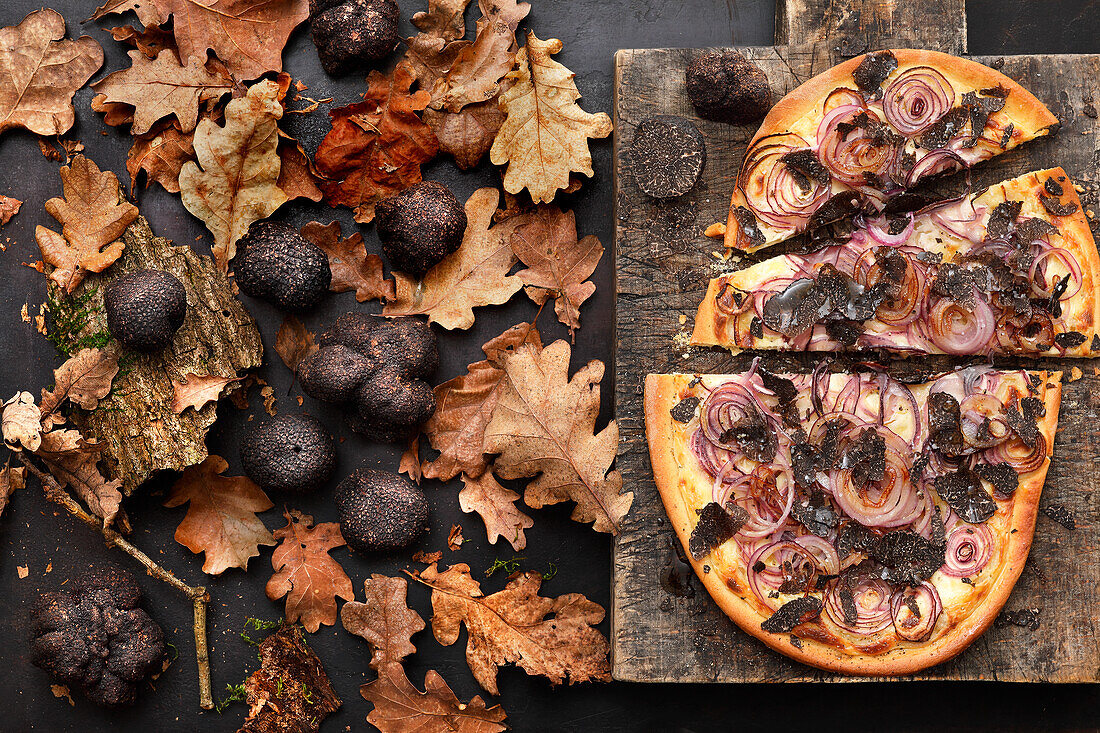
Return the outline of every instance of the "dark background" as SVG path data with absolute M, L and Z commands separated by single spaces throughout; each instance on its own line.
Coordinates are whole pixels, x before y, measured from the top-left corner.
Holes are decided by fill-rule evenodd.
M 885 730 L 1100 730 L 1100 686 L 955 683 L 701 686 L 592 684 L 556 689 L 511 667 L 500 673 L 501 698 L 511 726 L 520 731 L 681 731 L 825 729 Z M 104 712 L 77 697 L 75 708 L 50 694 L 48 676 L 28 663 L 26 609 L 40 590 L 55 588 L 67 577 L 98 561 L 129 559 L 104 547 L 97 534 L 56 512 L 35 487 L 18 493 L 0 521 L 0 668 L 6 672 L 0 691 L 0 731 L 229 731 L 237 728 L 246 709 L 239 703 L 220 715 L 198 709 L 190 607 L 173 589 L 142 575 L 148 608 L 180 651 L 180 657 L 130 711 Z M 622 47 L 770 45 L 774 4 L 764 0 L 536 0 L 524 27 L 566 43 L 557 59 L 576 72 L 585 110 L 611 112 L 612 53 Z M 18 314 L 24 302 L 35 312 L 46 294 L 42 276 L 21 264 L 39 259 L 33 235 L 35 224 L 53 225 L 42 204 L 61 190 L 56 164 L 42 157 L 35 136 L 11 131 L 0 139 L 0 192 L 26 201 L 22 213 L 0 232 L 4 278 L 0 291 L 0 396 L 47 386 L 61 357 Z M 215 696 L 244 679 L 256 666 L 255 651 L 238 637 L 247 618 L 279 619 L 283 604 L 267 601 L 263 587 L 271 573 L 269 547 L 251 561 L 249 573 L 231 569 L 214 580 L 201 576 L 201 561 L 171 538 L 186 510 L 161 507 L 162 493 L 174 476 L 155 480 L 125 504 L 136 526 L 133 542 L 191 584 L 205 583 L 212 592 L 209 627 Z M 1094 0 L 972 0 L 968 3 L 969 49 L 974 54 L 1100 52 L 1100 4 Z M 596 234 L 608 249 L 594 278 L 598 291 L 584 306 L 573 358 L 574 369 L 593 358 L 607 362 L 603 421 L 611 416 L 613 323 L 612 184 L 610 177 L 610 139 L 592 143 L 596 175 L 578 194 L 558 200 L 576 211 L 581 235 Z M 522 566 L 543 571 L 553 562 L 558 574 L 543 586 L 547 595 L 580 591 L 606 608 L 609 604 L 610 539 L 568 519 L 568 506 L 535 511 Z M 431 532 L 415 549 L 444 550 L 449 527 L 460 522 L 469 541 L 443 561 L 468 563 L 488 594 L 504 586 L 503 573 L 485 579 L 483 572 L 495 559 L 515 556 L 507 544 L 488 545 L 480 519 L 458 510 L 457 483 L 428 482 L 424 484 L 434 511 Z M 370 680 L 367 643 L 337 627 L 324 627 L 309 638 L 345 704 L 321 730 L 370 730 L 364 719 L 371 706 L 358 695 L 358 685 Z M 470 332 L 441 333 L 442 364 L 436 381 L 452 378 L 481 356 L 480 345 L 510 325 L 533 317 L 536 309 L 521 294 L 509 306 L 480 309 Z M 84 141 L 89 156 L 128 185 L 124 161 L 131 139 L 122 131 L 106 127 L 90 109 L 91 90 L 83 89 L 75 99 L 78 121 L 69 137 Z M 410 679 L 420 687 L 427 669 L 437 669 L 463 701 L 481 692 L 464 663 L 465 634 L 455 646 L 444 648 L 426 631 L 416 637 L 419 652 L 405 663 Z M 365 87 L 361 75 L 333 81 L 323 73 L 306 32 L 298 30 L 284 55 L 286 70 L 311 87 L 306 94 L 348 105 Z M 208 254 L 210 238 L 202 224 L 185 211 L 179 199 L 156 186 L 136 196 L 155 232 Z M 345 428 L 335 410 L 307 398 L 304 407 L 343 437 L 335 482 L 357 467 L 396 469 L 400 448 L 368 444 Z M 124 50 L 102 29 L 134 22 L 132 16 L 81 24 L 94 10 L 94 0 L 54 0 L 53 7 L 65 15 L 72 35 L 92 34 L 107 51 L 104 74 L 127 66 Z M 296 411 L 298 390 L 271 348 L 282 315 L 265 303 L 244 298 L 261 327 L 268 357 L 260 375 L 275 387 L 281 411 Z M 249 415 L 263 413 L 257 398 L 248 413 L 226 404 L 207 441 L 212 452 L 227 457 L 233 474 L 240 472 L 236 446 Z M 425 177 L 445 181 L 461 198 L 500 179 L 488 165 L 464 175 L 443 157 L 425 168 Z M 334 552 L 361 592 L 361 581 L 373 571 L 393 575 L 410 566 L 411 551 L 392 558 L 365 558 L 341 549 Z M 353 225 L 349 211 L 294 202 L 276 216 L 294 222 L 342 220 L 346 234 Z M 310 116 L 289 116 L 284 126 L 312 152 L 329 127 L 323 111 Z M 360 305 L 347 293 L 333 296 L 305 322 L 318 332 L 345 309 L 377 309 L 377 304 Z M 328 522 L 337 519 L 330 488 L 288 505 Z M 0 26 L 13 25 L 41 5 L 35 0 L 10 0 L 0 6 Z M 568 336 L 547 309 L 539 324 L 546 342 Z M 409 605 L 430 618 L 429 593 L 413 583 Z M 406 18 L 426 5 L 423 0 L 402 1 L 404 36 L 414 32 Z M 269 529 L 283 525 L 281 497 L 275 496 L 277 508 L 262 516 Z M 363 228 L 369 249 L 378 247 L 373 228 Z M 30 576 L 19 580 L 15 568 L 27 565 Z

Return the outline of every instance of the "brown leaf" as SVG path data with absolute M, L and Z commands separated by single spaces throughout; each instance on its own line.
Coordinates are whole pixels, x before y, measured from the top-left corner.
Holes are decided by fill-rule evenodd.
M 259 555 L 259 545 L 276 545 L 276 540 L 255 514 L 272 508 L 273 504 L 263 491 L 248 478 L 241 476 L 229 477 L 221 475 L 229 466 L 221 456 L 210 455 L 203 463 L 187 468 L 173 486 L 164 506 L 177 507 L 189 502 L 188 512 L 174 534 L 175 540 L 195 553 L 205 553 L 203 571 L 211 575 L 217 575 L 232 567 L 247 569 L 248 559 Z
M 141 23 L 146 26 L 158 25 L 164 20 L 151 0 L 108 0 L 96 10 L 91 19 L 96 21 L 109 14 L 121 14 L 131 10 L 135 12 Z
M 8 196 L 0 195 L 0 226 L 6 225 L 14 216 L 18 214 L 23 202 L 17 199 Z
M 0 29 L 0 48 L 5 50 L 0 56 L 0 133 L 10 128 L 20 127 L 42 136 L 63 134 L 72 127 L 75 117 L 72 101 L 74 95 L 103 64 L 103 50 L 96 41 L 86 36 L 74 41 L 65 39 L 66 29 L 64 18 L 55 10 L 43 9 L 29 14 L 19 25 Z
M 357 232 L 344 239 L 339 221 L 324 225 L 317 222 L 309 222 L 301 230 L 302 236 L 322 249 L 328 256 L 332 275 L 330 290 L 336 292 L 355 291 L 357 301 L 362 302 L 374 299 L 389 300 L 395 296 L 394 281 L 385 279 L 381 257 L 375 254 L 368 254 L 361 233 Z
M 367 721 L 383 733 L 498 733 L 507 729 L 505 711 L 498 705 L 488 709 L 480 696 L 476 696 L 468 703 L 461 703 L 436 670 L 429 670 L 425 677 L 425 692 L 420 692 L 408 679 L 401 664 L 392 663 L 384 666 L 376 680 L 361 686 L 360 691 L 364 698 L 374 704 L 374 709 L 367 715 Z
M 261 2 L 245 0 L 153 0 L 162 17 L 174 16 L 174 34 L 182 59 L 196 57 L 206 60 L 208 48 L 226 64 L 233 74 L 243 80 L 255 79 L 267 71 L 282 71 L 282 52 L 293 30 L 309 16 L 309 0 L 268 0 Z
M 370 666 L 377 670 L 388 663 L 398 663 L 406 657 L 416 652 L 416 646 L 411 641 L 411 637 L 425 628 L 424 620 L 418 613 L 407 606 L 407 582 L 404 578 L 373 574 L 364 583 L 364 601 L 345 603 L 340 614 L 341 622 L 346 630 L 365 639 L 369 644 L 372 654 Z
M 140 51 L 150 60 L 156 59 L 162 50 L 170 50 L 174 55 L 178 54 L 172 32 L 164 30 L 157 25 L 147 24 L 143 30 L 139 30 L 132 26 L 125 26 L 106 29 L 116 41 L 131 46 Z M 152 3 L 143 0 L 143 4 L 155 9 Z
M 540 573 L 527 572 L 513 576 L 503 590 L 486 597 L 466 564 L 457 564 L 440 573 L 435 564 L 421 572 L 420 580 L 432 588 L 432 628 L 437 641 L 446 646 L 458 640 L 462 624 L 466 625 L 468 636 L 466 652 L 468 665 L 481 686 L 490 693 L 497 694 L 497 667 L 514 662 L 530 675 L 546 676 L 554 685 L 567 680 L 570 684 L 589 680 L 610 681 L 609 642 L 595 627 L 605 616 L 603 608 L 579 594 L 566 594 L 553 599 L 538 596 L 542 580 Z
M 505 362 L 505 383 L 485 435 L 486 452 L 499 453 L 493 469 L 498 477 L 509 479 L 537 476 L 525 489 L 524 502 L 534 508 L 569 500 L 577 502 L 571 517 L 577 522 L 593 522 L 594 530 L 617 534 L 621 521 L 631 506 L 633 493 L 622 493 L 622 475 L 609 467 L 615 458 L 619 439 L 617 424 L 613 421 L 599 433 L 593 434 L 600 403 L 599 385 L 604 371 L 603 363 L 593 360 L 569 379 L 570 345 L 564 341 L 557 341 L 539 352 L 529 346 L 523 346 Z
M 526 294 L 538 305 L 542 305 L 552 296 L 555 300 L 555 310 L 560 321 L 569 327 L 571 338 L 579 326 L 579 311 L 581 304 L 595 292 L 595 283 L 585 281 L 592 275 L 600 260 L 604 250 L 598 239 L 591 234 L 578 242 L 574 213 L 562 211 L 555 205 L 540 204 L 536 211 L 524 216 L 524 223 L 517 227 L 510 240 L 512 249 L 527 268 L 516 273 L 524 282 Z
M 159 183 L 167 192 L 180 193 L 179 179 L 181 170 L 185 163 L 194 159 L 193 134 L 184 134 L 175 121 L 157 124 L 148 135 L 134 137 L 134 142 L 127 159 L 127 169 L 131 178 L 131 193 L 136 189 L 138 177 L 143 170 L 146 174 L 146 187 L 153 182 Z
M 466 8 L 472 0 L 428 0 L 428 10 L 415 13 L 410 20 L 422 33 L 448 41 L 460 40 L 465 34 L 465 24 L 464 15 Z
M 102 272 L 121 256 L 124 245 L 119 240 L 126 229 L 138 216 L 138 209 L 121 197 L 118 179 L 112 171 L 101 171 L 94 162 L 82 155 L 77 155 L 71 165 L 60 168 L 64 198 L 53 198 L 46 202 L 46 210 L 63 226 L 62 235 L 40 226 L 35 231 L 44 262 L 56 268 L 49 278 L 70 293 L 83 279 L 86 272 Z
M 536 203 L 552 201 L 557 190 L 570 186 L 570 173 L 576 171 L 590 177 L 594 175 L 588 138 L 606 138 L 612 131 L 611 119 L 604 113 L 590 114 L 583 111 L 576 102 L 580 97 L 571 71 L 550 57 L 563 47 L 558 39 L 542 41 L 529 32 L 526 44 L 516 56 L 518 68 L 507 75 L 516 84 L 500 95 L 500 106 L 507 116 L 490 151 L 490 159 L 496 165 L 507 165 L 504 180 L 504 189 L 512 194 L 527 188 Z
M 425 108 L 430 99 L 428 91 L 409 92 L 414 77 L 408 66 L 399 63 L 390 76 L 373 70 L 367 80 L 369 86 L 363 102 L 331 110 L 332 128 L 319 146 L 315 159 L 319 171 L 328 180 L 322 187 L 331 205 L 345 205 L 355 211 L 356 222 L 367 223 L 374 219 L 374 204 L 417 183 L 422 179 L 420 165 L 434 158 L 439 146 L 430 130 L 415 113 Z
M 214 258 L 224 272 L 236 252 L 236 243 L 247 231 L 251 224 L 270 215 L 287 201 L 287 195 L 277 186 L 282 163 L 277 155 L 278 133 L 277 123 L 284 113 L 278 98 L 279 88 L 275 82 L 266 79 L 249 88 L 247 96 L 230 102 L 225 109 L 225 126 L 221 127 L 209 119 L 202 120 L 196 130 L 193 142 L 198 162 L 184 163 L 179 180 L 183 203 L 190 212 L 204 221 L 214 236 Z
M 57 699 L 66 699 L 70 705 L 75 707 L 75 702 L 72 697 L 70 689 L 67 686 L 58 684 L 51 684 L 50 687 L 51 692 Z
M 300 622 L 309 633 L 316 632 L 322 624 L 335 625 L 337 614 L 337 597 L 352 601 L 355 594 L 351 580 L 343 569 L 329 554 L 331 550 L 346 544 L 340 532 L 339 524 L 330 522 L 313 525 L 313 517 L 295 510 L 283 511 L 288 524 L 274 531 L 274 538 L 281 541 L 272 554 L 272 565 L 275 572 L 266 584 L 266 595 L 272 602 L 286 596 L 285 617 L 286 623 Z
M 97 467 L 102 446 L 86 441 L 77 429 L 54 430 L 43 434 L 41 445 L 35 454 L 45 465 L 49 472 L 62 487 L 69 487 L 88 507 L 93 514 L 102 518 L 107 525 L 113 523 L 121 507 L 122 496 L 120 490 L 122 483 L 121 478 L 108 482 Z
M 235 382 L 240 381 L 241 377 L 222 377 L 214 375 L 198 375 L 188 371 L 183 382 L 173 381 L 173 402 L 172 409 L 175 414 L 180 414 L 189 407 L 198 411 L 210 402 L 219 400 L 226 386 Z
M 461 247 L 431 269 L 420 283 L 403 273 L 394 273 L 396 282 L 396 297 L 385 305 L 384 315 L 427 315 L 430 322 L 434 322 L 446 329 L 466 329 L 474 324 L 474 307 L 506 303 L 522 285 L 518 277 L 506 275 L 517 259 L 503 236 L 511 231 L 507 223 L 489 228 L 500 197 L 496 189 L 485 188 L 475 191 L 465 205 L 468 223 Z
M 32 452 L 37 451 L 41 444 L 42 435 L 41 414 L 32 394 L 24 391 L 20 392 L 4 403 L 2 418 L 2 432 L 4 440 L 8 447 L 13 450 L 19 450 L 20 446 Z
M 402 61 L 412 74 L 419 89 L 430 92 L 437 87 L 462 50 L 470 45 L 469 41 L 460 40 L 449 42 L 440 37 L 423 33 L 404 40 L 407 49 Z
M 517 493 L 500 485 L 491 472 L 485 472 L 478 478 L 472 478 L 462 473 L 463 488 L 459 494 L 459 504 L 463 512 L 470 513 L 475 512 L 480 515 L 485 525 L 488 542 L 495 544 L 498 538 L 502 537 L 511 544 L 514 550 L 518 551 L 526 548 L 526 538 L 524 530 L 533 526 L 533 520 L 516 507 L 516 501 L 521 497 Z
M 0 469 L 0 515 L 2 515 L 8 504 L 11 496 L 15 491 L 25 487 L 25 467 L 13 467 L 5 463 L 3 469 Z
M 104 96 L 104 102 L 111 104 L 127 104 L 135 108 L 131 134 L 142 135 L 149 131 L 157 121 L 174 114 L 184 133 L 194 131 L 198 121 L 200 103 L 216 99 L 233 90 L 232 79 L 207 71 L 204 58 L 191 57 L 186 65 L 181 65 L 173 50 L 164 50 L 152 61 L 139 50 L 130 50 L 131 67 L 120 70 L 93 84 L 91 88 Z
M 296 139 L 285 134 L 280 131 L 277 151 L 281 161 L 281 167 L 277 185 L 286 195 L 288 200 L 303 198 L 319 203 L 323 198 L 323 192 L 319 189 L 320 180 L 314 170 L 313 165 L 301 145 Z
M 460 169 L 468 170 L 476 166 L 490 149 L 505 117 L 494 98 L 487 101 L 469 105 L 457 113 L 429 109 L 424 112 L 424 121 L 432 130 L 439 142 L 440 151 L 452 155 Z
M 475 478 L 482 475 L 488 465 L 484 447 L 484 434 L 498 399 L 504 373 L 502 366 L 504 358 L 522 343 L 530 343 L 541 350 L 540 334 L 533 324 L 520 323 L 486 343 L 482 348 L 489 359 L 470 364 L 466 373 L 435 387 L 437 409 L 422 428 L 433 448 L 441 453 L 436 459 L 423 465 L 423 476 L 448 481 L 463 472 Z
M 410 479 L 419 484 L 423 475 L 419 458 L 419 444 L 420 436 L 419 432 L 410 438 L 407 448 L 400 457 L 398 473 L 403 473 L 408 475 Z
M 64 362 L 54 373 L 54 388 L 51 392 L 43 388 L 40 409 L 42 420 L 48 427 L 54 423 L 64 422 L 64 418 L 54 415 L 66 399 L 86 410 L 95 410 L 99 400 L 105 398 L 111 391 L 113 381 L 119 370 L 118 354 L 95 348 L 84 348 Z
M 430 565 L 431 564 L 437 562 L 441 559 L 443 554 L 442 551 L 426 552 L 422 551 L 418 551 L 413 554 L 412 558 L 414 562 L 418 562 Z
M 295 315 L 287 315 L 277 333 L 275 344 L 275 350 L 285 364 L 292 372 L 296 372 L 298 365 L 314 352 L 318 350 L 313 333 L 308 330 Z
M 464 543 L 465 539 L 460 525 L 454 524 L 452 526 L 447 539 L 448 547 L 451 551 L 458 551 Z
M 259 644 L 258 652 L 262 667 L 251 675 L 244 683 L 249 713 L 238 733 L 308 733 L 318 730 L 323 720 L 339 708 L 341 704 L 319 659 L 308 646 L 299 627 L 285 623 Z

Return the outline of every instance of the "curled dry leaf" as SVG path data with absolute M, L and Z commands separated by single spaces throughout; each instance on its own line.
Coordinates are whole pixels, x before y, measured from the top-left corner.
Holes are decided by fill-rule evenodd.
M 500 106 L 507 116 L 490 151 L 491 163 L 508 166 L 504 178 L 504 189 L 512 194 L 527 188 L 535 203 L 552 201 L 558 190 L 570 186 L 570 173 L 575 171 L 590 177 L 594 174 L 588 138 L 606 138 L 612 131 L 611 119 L 604 113 L 588 114 L 576 104 L 580 96 L 571 71 L 550 57 L 562 49 L 561 40 L 541 41 L 529 31 L 525 47 L 516 56 L 517 68 L 508 75 L 516 84 L 500 95 Z
M 317 222 L 309 222 L 301 230 L 302 236 L 317 245 L 327 254 L 332 275 L 330 290 L 334 292 L 354 291 L 358 302 L 363 302 L 375 299 L 390 300 L 395 296 L 394 282 L 384 278 L 382 259 L 377 255 L 367 253 L 362 235 L 358 232 L 344 239 L 339 221 L 324 225 Z
M 394 273 L 396 284 L 396 297 L 385 306 L 383 315 L 427 315 L 429 320 L 446 329 L 466 329 L 474 324 L 474 307 L 506 303 L 522 286 L 520 279 L 506 274 L 517 260 L 504 236 L 512 232 L 508 222 L 489 228 L 499 200 L 497 189 L 484 188 L 475 191 L 465 205 L 468 223 L 461 247 L 429 271 L 422 281 L 418 282 L 403 273 Z
M 228 477 L 221 475 L 229 466 L 221 456 L 210 455 L 201 464 L 187 468 L 173 486 L 164 506 L 172 508 L 189 503 L 188 512 L 174 534 L 175 540 L 196 554 L 205 553 L 203 571 L 211 575 L 217 575 L 232 567 L 247 569 L 248 559 L 259 555 L 259 545 L 276 545 L 276 540 L 255 514 L 272 508 L 273 504 L 263 491 L 245 476 Z
M 74 41 L 66 39 L 66 28 L 63 16 L 52 9 L 42 9 L 29 14 L 19 25 L 0 29 L 0 115 L 0 133 L 10 128 L 24 128 L 36 134 L 46 136 L 63 134 L 72 127 L 76 116 L 71 102 L 74 95 L 103 64 L 103 50 L 95 40 L 86 36 Z
M 41 414 L 32 394 L 28 392 L 19 392 L 4 404 L 2 416 L 2 431 L 5 443 L 13 450 L 17 450 L 21 447 L 32 452 L 37 451 L 41 444 L 42 436 Z
M 517 508 L 516 502 L 521 497 L 517 493 L 502 486 L 491 472 L 487 471 L 477 478 L 472 478 L 462 473 L 463 488 L 459 493 L 459 504 L 463 512 L 479 514 L 484 522 L 488 541 L 494 545 L 501 536 L 518 552 L 526 547 L 525 529 L 533 527 L 533 520 Z
M 110 393 L 114 379 L 119 370 L 117 353 L 97 348 L 85 348 L 76 353 L 54 371 L 54 390 L 43 389 L 40 408 L 42 422 L 48 427 L 56 423 L 64 422 L 64 418 L 56 414 L 66 399 L 86 410 L 94 410 L 100 401 Z
M 314 334 L 308 330 L 296 316 L 287 315 L 276 334 L 275 350 L 285 364 L 292 372 L 296 372 L 298 365 L 317 350 Z
M 620 523 L 632 504 L 633 492 L 622 493 L 622 475 L 610 467 L 615 458 L 618 444 L 618 428 L 614 421 L 598 433 L 594 433 L 600 402 L 599 386 L 605 366 L 594 359 L 569 379 L 570 345 L 564 341 L 557 341 L 539 352 L 529 346 L 523 346 L 505 362 L 505 383 L 485 435 L 486 451 L 499 454 L 492 469 L 500 478 L 511 479 L 536 476 L 525 488 L 524 502 L 533 508 L 570 500 L 577 503 L 571 517 L 577 522 L 592 522 L 596 531 L 618 534 Z
M 170 50 L 178 58 L 178 54 L 172 32 L 161 28 L 157 25 L 147 25 L 142 31 L 130 25 L 106 29 L 116 41 L 131 46 L 140 51 L 150 60 L 156 59 L 162 50 Z M 144 4 L 155 9 L 151 2 L 145 2 Z
M 60 168 L 64 198 L 52 198 L 46 202 L 46 209 L 63 227 L 61 235 L 40 225 L 36 230 L 36 238 L 45 263 L 55 267 L 49 278 L 70 293 L 83 279 L 87 272 L 101 272 L 121 257 L 124 245 L 119 240 L 126 229 L 138 216 L 137 208 L 122 198 L 117 177 L 110 171 L 101 171 L 93 161 L 82 155 L 77 155 L 70 166 Z
M 12 467 L 6 463 L 0 471 L 0 515 L 2 515 L 10 500 L 11 495 L 16 491 L 25 487 L 25 467 Z
M 241 377 L 222 377 L 214 375 L 198 375 L 188 371 L 183 382 L 173 381 L 173 398 L 172 411 L 176 414 L 180 414 L 189 407 L 199 411 L 207 404 L 220 398 L 227 385 L 240 381 Z
M 120 14 L 133 10 L 143 25 L 148 26 L 158 25 L 164 20 L 152 0 L 108 0 L 96 10 L 91 19 L 98 20 L 109 14 Z
M 465 22 L 464 18 L 465 10 L 472 0 L 428 0 L 428 10 L 415 13 L 411 18 L 411 22 L 421 33 L 448 41 L 460 40 L 465 34 Z
M 144 171 L 146 175 L 146 187 L 155 181 L 170 193 L 180 193 L 179 179 L 182 168 L 185 163 L 194 159 L 193 134 L 184 134 L 175 120 L 158 123 L 148 135 L 134 137 L 134 141 L 127 159 L 127 167 L 131 180 L 131 193 L 136 189 L 140 173 Z
M 460 39 L 449 43 L 440 37 L 421 32 L 416 36 L 403 40 L 407 47 L 401 62 L 412 74 L 419 89 L 429 92 L 434 89 L 453 64 L 459 53 L 471 43 Z
M 364 583 L 363 603 L 350 601 L 343 606 L 340 614 L 341 622 L 346 630 L 365 639 L 369 644 L 372 654 L 370 665 L 373 669 L 379 670 L 388 663 L 398 663 L 417 650 L 410 637 L 426 628 L 423 618 L 407 605 L 407 582 L 404 578 L 373 574 Z
M 323 720 L 342 706 L 319 659 L 308 646 L 299 627 L 285 623 L 258 645 L 258 654 L 262 666 L 245 681 L 244 686 L 249 713 L 238 733 L 308 733 L 318 730 Z
M 335 625 L 337 614 L 337 597 L 350 601 L 355 597 L 352 582 L 343 569 L 329 554 L 330 550 L 346 545 L 337 523 L 323 523 L 313 526 L 313 517 L 295 510 L 283 511 L 288 525 L 275 530 L 274 538 L 281 541 L 272 554 L 272 565 L 275 572 L 266 584 L 266 595 L 272 602 L 286 596 L 285 613 L 286 624 L 300 621 L 309 633 L 316 632 L 322 624 Z
M 467 662 L 479 684 L 490 693 L 497 694 L 497 667 L 513 662 L 530 675 L 542 675 L 555 684 L 610 680 L 609 642 L 595 627 L 605 616 L 603 608 L 580 594 L 566 594 L 553 599 L 538 596 L 542 580 L 540 573 L 530 572 L 514 575 L 502 591 L 486 596 L 471 575 L 469 565 L 457 564 L 441 572 L 435 564 L 422 571 L 419 580 L 432 588 L 433 615 L 431 622 L 434 635 L 442 645 L 451 645 L 458 640 L 462 624 L 466 625 L 468 636 L 466 652 Z
M 121 479 L 107 481 L 98 468 L 102 446 L 85 440 L 78 430 L 67 429 L 51 431 L 43 434 L 41 444 L 35 455 L 45 464 L 48 471 L 62 487 L 68 487 L 85 503 L 93 514 L 102 518 L 107 525 L 113 523 L 120 510 L 122 498 L 120 490 L 122 483 Z
M 0 195 L 0 226 L 7 224 L 14 216 L 18 214 L 22 205 L 22 201 L 8 196 Z
M 287 196 L 278 186 L 281 164 L 277 151 L 278 139 L 278 121 L 283 115 L 278 84 L 266 79 L 252 86 L 245 97 L 231 101 L 225 109 L 225 126 L 221 127 L 209 119 L 202 120 L 196 129 L 194 143 L 198 163 L 190 162 L 183 165 L 179 181 L 183 203 L 190 212 L 204 221 L 214 236 L 214 257 L 221 269 L 226 272 L 229 261 L 236 255 L 236 244 L 253 223 L 270 215 L 287 201 Z
M 461 547 L 465 540 L 462 529 L 460 525 L 454 524 L 451 528 L 447 539 L 448 547 L 451 551 L 458 551 Z
M 323 200 L 323 192 L 319 189 L 320 180 L 315 173 L 313 165 L 299 142 L 294 138 L 279 131 L 278 153 L 281 163 L 281 167 L 277 185 L 286 195 L 288 200 L 303 198 L 316 202 Z
M 476 166 L 490 149 L 505 117 L 495 98 L 487 101 L 469 105 L 456 113 L 429 109 L 424 112 L 424 121 L 432 130 L 438 140 L 440 151 L 452 155 L 460 169 L 468 170 Z
M 420 436 L 418 432 L 410 439 L 405 451 L 401 455 L 399 463 L 398 473 L 407 474 L 412 481 L 419 484 L 423 475 L 419 455 L 419 448 Z
M 505 712 L 499 705 L 488 708 L 480 696 L 476 696 L 468 703 L 462 703 L 435 670 L 429 670 L 425 677 L 425 692 L 420 692 L 408 679 L 401 664 L 391 663 L 383 666 L 377 679 L 359 688 L 363 697 L 375 705 L 366 720 L 383 733 L 498 733 L 507 729 Z

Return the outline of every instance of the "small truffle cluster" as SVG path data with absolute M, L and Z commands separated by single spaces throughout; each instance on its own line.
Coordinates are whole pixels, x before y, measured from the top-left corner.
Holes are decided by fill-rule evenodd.
M 423 181 L 376 205 L 376 227 L 384 252 L 394 269 L 422 278 L 430 269 L 460 247 L 468 221 L 464 208 L 451 191 L 443 184 L 433 181 Z
M 281 414 L 258 423 L 245 435 L 240 448 L 241 461 L 247 477 L 266 490 L 300 494 L 316 490 L 331 477 L 335 464 L 335 440 L 318 419 L 305 415 Z
M 239 241 L 237 254 L 234 260 L 234 274 L 239 288 L 248 295 L 269 301 L 284 311 L 299 313 L 313 309 L 327 295 L 331 281 L 331 272 L 327 256 L 322 249 L 304 238 L 289 225 L 273 222 L 259 222 L 252 225 L 246 235 Z
M 381 60 L 393 51 L 398 41 L 399 8 L 395 0 L 309 0 L 312 37 L 324 70 L 331 75 L 340 75 L 352 72 L 371 62 Z
M 298 366 L 298 378 L 304 391 L 315 399 L 349 406 L 347 416 L 353 430 L 379 442 L 396 442 L 407 438 L 434 413 L 436 405 L 433 390 L 424 379 L 433 374 L 438 364 L 438 349 L 436 337 L 426 323 L 413 318 L 381 319 L 367 314 L 351 312 L 339 317 L 332 328 L 319 338 L 320 349 Z

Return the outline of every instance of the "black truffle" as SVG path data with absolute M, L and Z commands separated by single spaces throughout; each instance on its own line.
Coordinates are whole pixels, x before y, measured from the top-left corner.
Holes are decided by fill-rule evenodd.
M 396 47 L 398 40 L 399 9 L 395 0 L 310 0 L 311 34 L 324 70 L 331 75 L 342 75 L 356 70 L 369 63 L 383 59 Z
M 361 552 L 389 551 L 407 547 L 418 539 L 427 528 L 429 513 L 428 501 L 418 486 L 404 476 L 383 471 L 362 469 L 354 472 L 340 483 L 334 497 L 340 516 L 341 533 L 351 548 Z
M 341 344 L 333 344 L 315 352 L 298 366 L 298 378 L 307 394 L 329 403 L 342 403 L 353 399 L 358 388 L 374 370 L 376 365 L 371 358 Z
M 669 199 L 684 195 L 694 187 L 705 165 L 706 157 L 705 142 L 702 135 L 692 122 L 684 118 L 670 115 L 658 115 L 643 120 L 636 129 L 629 150 L 630 169 L 641 190 L 649 196 L 659 199 Z
M 315 490 L 331 476 L 335 462 L 335 443 L 333 437 L 317 419 L 306 415 L 283 414 L 257 423 L 247 434 L 241 443 L 240 454 L 245 474 L 263 488 L 275 491 L 299 493 Z
M 185 320 L 187 304 L 185 288 L 175 276 L 163 271 L 147 269 L 126 274 L 112 280 L 106 288 L 104 302 L 109 332 L 124 345 L 136 351 L 147 352 L 159 351 L 166 347 Z
M 686 77 L 687 91 L 692 104 L 702 117 L 716 121 L 741 124 L 759 120 L 766 114 L 771 105 L 771 95 L 767 78 L 762 70 L 735 51 L 719 52 L 715 51 L 697 57 L 688 67 Z
M 394 268 L 419 278 L 424 276 L 430 269 L 459 248 L 467 225 L 467 216 L 461 204 L 447 187 L 435 181 L 423 181 L 378 204 L 375 209 L 377 231 L 384 251 Z
M 134 704 L 139 683 L 151 674 L 160 671 L 166 650 L 162 628 L 140 607 L 142 593 L 133 575 L 112 564 L 86 571 L 60 591 L 43 593 L 31 609 L 30 618 L 32 630 L 31 661 L 54 676 L 59 682 L 82 692 L 95 704 L 111 708 Z
M 285 224 L 273 222 L 260 222 L 253 225 L 239 243 L 234 268 L 237 283 L 242 291 L 251 296 L 269 301 L 281 309 L 290 312 L 304 312 L 318 305 L 327 294 L 331 281 L 331 273 L 327 256 L 319 247 L 303 238 L 297 231 Z
M 725 508 L 715 502 L 710 502 L 701 511 L 698 522 L 690 535 L 689 550 L 697 561 L 738 533 L 749 518 L 748 512 L 743 507 L 732 503 Z

